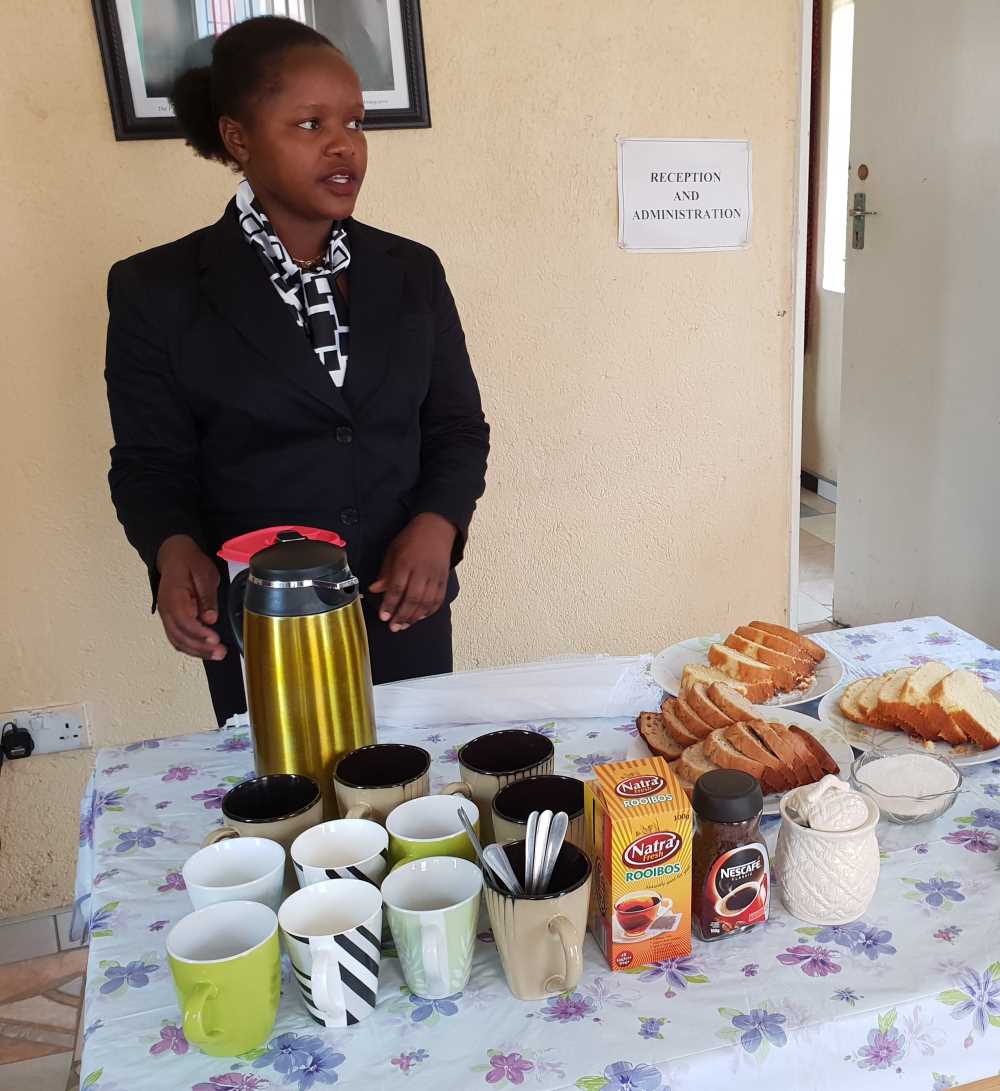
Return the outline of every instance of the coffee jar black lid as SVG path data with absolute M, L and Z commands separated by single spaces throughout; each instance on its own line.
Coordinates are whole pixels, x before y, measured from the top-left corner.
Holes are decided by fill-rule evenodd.
M 736 770 L 716 769 L 703 774 L 694 785 L 693 806 L 697 814 L 705 820 L 726 823 L 746 822 L 756 818 L 763 810 L 763 794 L 759 781 L 750 774 Z
M 345 550 L 329 542 L 307 538 L 293 530 L 280 532 L 274 544 L 254 554 L 250 562 L 250 569 L 253 575 L 260 579 L 281 581 L 324 580 L 337 581 L 351 576 Z

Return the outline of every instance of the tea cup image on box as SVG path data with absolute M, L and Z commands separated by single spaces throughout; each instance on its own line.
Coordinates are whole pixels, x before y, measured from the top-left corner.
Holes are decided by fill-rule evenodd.
M 659 893 L 651 890 L 632 891 L 617 899 L 614 905 L 613 922 L 613 940 L 617 943 L 632 943 L 677 931 L 681 921 L 680 915 L 673 912 L 672 899 L 664 897 Z

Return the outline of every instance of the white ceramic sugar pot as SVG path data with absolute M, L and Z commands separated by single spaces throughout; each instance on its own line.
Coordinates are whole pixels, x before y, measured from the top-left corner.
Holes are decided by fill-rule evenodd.
M 773 864 L 784 905 L 793 916 L 810 924 L 830 925 L 854 922 L 867 910 L 875 891 L 880 871 L 880 853 L 875 829 L 880 817 L 879 807 L 869 797 L 852 790 L 837 777 L 828 775 L 816 784 L 787 793 L 780 802 L 781 823 Z

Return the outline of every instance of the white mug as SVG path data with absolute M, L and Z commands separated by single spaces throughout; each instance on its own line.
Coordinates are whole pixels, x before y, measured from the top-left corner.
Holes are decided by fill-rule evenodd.
M 428 999 L 442 999 L 464 990 L 470 976 L 483 880 L 479 868 L 467 860 L 451 857 L 428 857 L 398 866 L 383 882 L 382 892 L 389 924 L 406 983 L 415 995 Z
M 218 902 L 249 901 L 264 904 L 276 912 L 281 902 L 285 863 L 285 852 L 281 845 L 269 839 L 256 837 L 237 837 L 219 841 L 195 852 L 183 865 L 182 874 L 191 903 L 196 910 Z
M 383 901 L 378 889 L 369 882 L 350 878 L 324 881 L 304 887 L 287 898 L 279 910 L 278 920 L 303 1001 L 312 1018 L 328 1027 L 351 1027 L 368 1015 L 376 1005 L 380 962 Z
M 291 854 L 299 886 L 303 887 L 330 879 L 358 879 L 379 885 L 388 868 L 388 835 L 382 826 L 370 819 L 331 819 L 299 834 L 291 846 Z

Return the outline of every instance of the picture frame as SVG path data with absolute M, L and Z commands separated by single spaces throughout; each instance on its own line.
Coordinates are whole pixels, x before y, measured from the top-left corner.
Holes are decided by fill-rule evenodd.
M 262 14 L 288 15 L 314 27 L 343 49 L 362 77 L 366 110 L 366 130 L 428 128 L 431 124 L 420 7 L 420 0 L 92 0 L 116 140 L 180 138 L 181 133 L 167 96 L 176 74 L 190 66 L 209 64 L 213 39 L 236 22 Z

